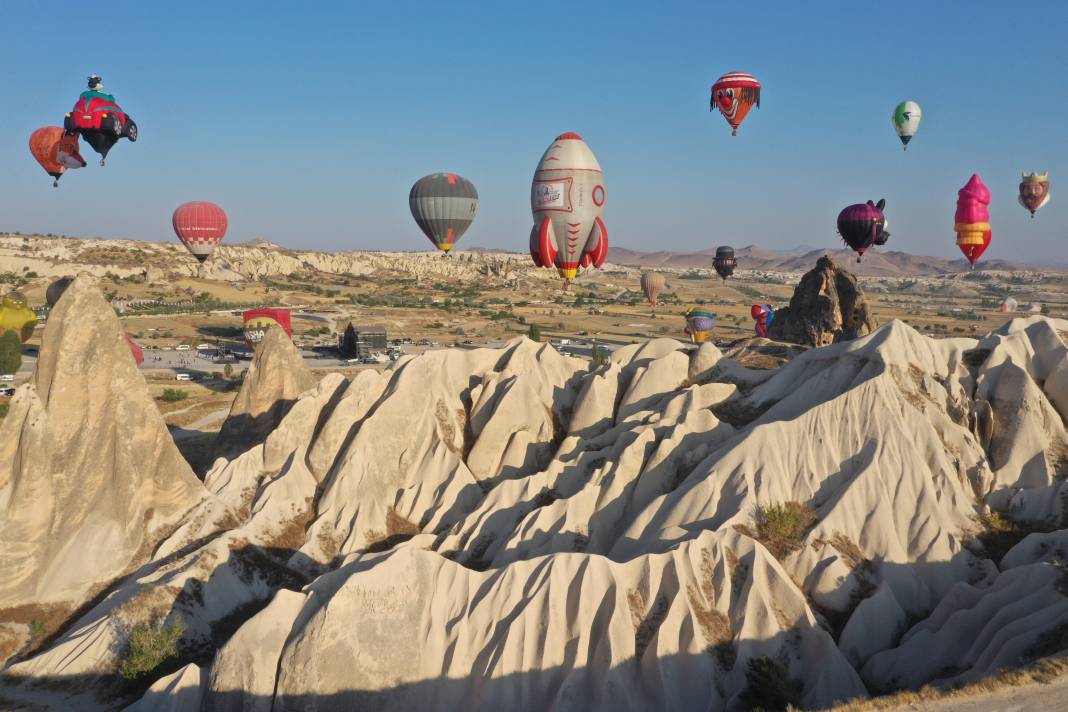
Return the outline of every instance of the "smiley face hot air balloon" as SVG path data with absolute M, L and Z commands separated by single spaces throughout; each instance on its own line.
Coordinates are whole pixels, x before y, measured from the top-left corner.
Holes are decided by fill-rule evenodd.
M 695 307 L 688 310 L 685 315 L 686 324 L 685 333 L 689 336 L 692 343 L 703 343 L 708 341 L 711 337 L 712 332 L 715 326 L 715 314 L 709 311 L 700 309 Z
M 754 105 L 760 107 L 760 101 L 761 83 L 753 76 L 743 72 L 731 72 L 721 76 L 711 87 L 710 111 L 717 108 L 730 125 L 732 129 L 732 135 L 737 135 L 738 128 Z
M 224 238 L 228 225 L 228 219 L 221 207 L 209 202 L 195 201 L 182 204 L 174 212 L 172 218 L 172 226 L 179 239 L 200 263 L 204 262 Z
M 903 146 L 903 150 L 907 150 L 907 145 L 918 130 L 922 119 L 922 110 L 916 102 L 909 100 L 900 103 L 896 106 L 892 115 L 892 124 Z
M 665 277 L 659 273 L 650 271 L 642 272 L 640 281 L 642 290 L 650 304 L 656 306 L 659 294 L 662 292 L 666 285 Z
M 850 248 L 858 253 L 858 263 L 867 249 L 877 244 L 884 244 L 889 235 L 886 229 L 886 220 L 883 211 L 885 200 L 881 200 L 876 204 L 869 200 L 865 203 L 847 206 L 839 214 L 837 220 L 837 229 L 842 238 Z
M 728 277 L 732 275 L 737 263 L 733 247 L 727 246 L 721 246 L 716 249 L 715 256 L 713 260 L 713 266 L 716 271 L 723 280 L 725 282 Z
M 479 208 L 478 192 L 470 181 L 454 173 L 436 173 L 421 178 L 412 186 L 409 196 L 409 206 L 414 219 L 420 228 L 437 249 L 447 254 L 471 225 Z
M 50 126 L 37 129 L 31 135 L 29 141 L 29 148 L 34 157 L 48 175 L 54 178 L 53 186 L 58 188 L 58 180 L 67 169 L 84 168 L 87 164 L 80 154 L 78 139 L 77 135 L 65 135 L 64 130 L 59 127 Z
M 1019 190 L 1018 201 L 1022 207 L 1030 211 L 1031 218 L 1034 218 L 1035 212 L 1048 203 L 1050 199 L 1048 173 L 1040 174 L 1033 172 L 1029 175 L 1023 172 Z
M 530 235 L 530 253 L 534 263 L 542 267 L 556 267 L 568 287 L 580 267 L 601 268 L 608 253 L 608 234 L 603 218 L 606 196 L 602 171 L 597 159 L 579 134 L 568 132 L 558 136 L 544 153 L 536 169 L 531 187 L 531 206 L 534 222 Z
M 956 243 L 970 264 L 971 269 L 990 244 L 992 233 L 989 221 L 989 206 L 991 198 L 990 192 L 977 174 L 973 174 L 965 186 L 958 193 L 954 230 L 957 234 Z
M 21 292 L 13 291 L 5 295 L 0 302 L 0 334 L 8 331 L 12 331 L 18 334 L 20 342 L 25 343 L 31 336 L 37 324 L 37 318 L 35 312 L 29 308 L 26 298 Z

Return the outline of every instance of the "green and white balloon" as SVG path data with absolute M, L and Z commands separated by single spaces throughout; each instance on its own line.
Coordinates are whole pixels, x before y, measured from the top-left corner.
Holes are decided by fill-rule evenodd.
M 916 102 L 909 100 L 900 103 L 896 106 L 892 118 L 894 128 L 903 145 L 903 149 L 907 151 L 907 145 L 919 128 L 922 117 L 922 110 Z

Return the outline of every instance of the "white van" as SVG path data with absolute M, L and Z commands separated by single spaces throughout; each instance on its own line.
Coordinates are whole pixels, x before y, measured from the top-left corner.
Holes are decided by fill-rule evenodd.
M 185 373 L 177 373 L 175 377 L 175 381 L 192 381 L 192 377 L 191 374 Z
M 2 374 L 0 377 L 0 382 L 14 382 L 14 374 Z
M 177 351 L 186 351 L 191 350 L 191 346 L 188 344 L 180 344 L 174 349 Z

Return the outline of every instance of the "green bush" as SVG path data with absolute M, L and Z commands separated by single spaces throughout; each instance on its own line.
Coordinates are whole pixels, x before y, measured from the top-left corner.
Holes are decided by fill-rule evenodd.
M 607 348 L 594 344 L 591 350 L 591 361 L 594 367 L 599 367 L 608 363 L 610 354 Z
M 127 649 L 121 660 L 120 673 L 128 680 L 134 680 L 153 672 L 163 664 L 177 655 L 177 644 L 185 630 L 185 625 L 180 619 L 168 626 L 161 621 L 137 624 L 130 632 Z
M 0 374 L 12 374 L 16 373 L 21 365 L 22 359 L 22 354 L 21 345 L 18 333 L 12 330 L 8 330 L 0 334 Z
M 0 420 L 8 415 L 10 406 L 8 402 L 0 402 Z
M 781 559 L 800 547 L 805 531 L 817 521 L 816 513 L 806 504 L 794 501 L 758 508 L 756 514 L 757 537 L 775 557 Z
M 802 686 L 799 680 L 791 678 L 785 665 L 766 656 L 749 659 L 746 671 L 747 686 L 740 697 L 745 710 L 761 710 L 765 712 L 778 712 L 787 710 L 789 706 L 799 707 L 801 703 Z
M 166 388 L 158 399 L 164 402 L 171 403 L 183 401 L 188 397 L 188 393 L 182 389 Z
M 528 329 L 527 333 L 527 337 L 531 340 L 537 342 L 541 341 L 541 331 L 539 326 L 535 324 L 531 324 Z

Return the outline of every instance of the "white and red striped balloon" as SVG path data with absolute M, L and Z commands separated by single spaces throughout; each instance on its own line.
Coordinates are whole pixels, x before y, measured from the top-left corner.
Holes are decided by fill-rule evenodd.
M 179 239 L 200 262 L 204 262 L 211 254 L 224 237 L 228 226 L 228 219 L 222 208 L 210 202 L 195 201 L 182 204 L 174 212 L 172 219 L 173 228 Z

